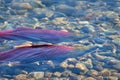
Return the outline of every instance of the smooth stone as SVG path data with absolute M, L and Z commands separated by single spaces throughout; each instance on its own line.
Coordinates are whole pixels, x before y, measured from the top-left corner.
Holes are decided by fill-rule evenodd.
M 65 68 L 69 67 L 68 66 L 67 62 L 62 62 L 60 65 L 61 67 Z
M 54 12 L 52 11 L 46 11 L 45 14 L 47 18 L 48 16 L 48 18 L 53 16 L 54 14 Z
M 54 72 L 53 75 L 57 77 L 60 77 L 61 75 L 61 73 L 59 72 Z
M 67 68 L 74 68 L 75 66 L 71 64 L 67 66 L 69 67 Z
M 87 75 L 89 75 L 93 77 L 98 76 L 100 74 L 95 70 L 91 70 L 87 72 Z
M 95 77 L 96 79 L 97 80 L 104 80 L 103 76 L 99 76 Z
M 112 76 L 114 76 L 120 78 L 120 73 L 116 72 L 112 72 Z
M 79 69 L 84 71 L 88 71 L 88 70 L 85 64 L 81 63 L 76 63 L 75 68 L 79 68 Z
M 119 62 L 114 65 L 113 66 L 115 69 L 120 70 L 120 63 L 119 65 L 120 62 Z
M 15 9 L 28 9 L 26 10 L 32 9 L 32 6 L 28 3 L 13 3 L 12 8 Z
M 65 4 L 61 4 L 56 7 L 56 11 L 60 12 L 67 15 L 68 16 L 73 16 L 71 15 L 75 13 L 72 13 L 76 10 L 71 6 Z
M 111 76 L 111 71 L 108 69 L 104 69 L 99 73 L 103 76 Z
M 119 80 L 119 78 L 114 76 L 110 76 L 109 78 L 108 76 L 108 80 Z
M 112 40 L 113 42 L 120 45 L 120 38 L 114 38 L 116 39 Z
M 18 15 L 25 15 L 27 12 L 27 10 L 17 10 L 12 12 L 11 10 L 11 14 Z
M 27 80 L 27 75 L 25 74 L 20 74 L 16 76 L 13 78 L 16 80 Z
M 46 6 L 39 0 L 32 0 L 30 3 L 33 8 L 39 8 L 37 7 L 41 8 L 45 8 Z
M 90 59 L 86 59 L 88 60 L 84 62 L 88 68 L 91 68 L 89 69 L 93 68 L 92 60 Z
M 32 6 L 28 3 L 23 3 L 19 5 L 21 6 L 19 7 L 26 9 L 32 9 Z
M 87 21 L 79 21 L 79 24 L 85 24 L 89 25 L 90 23 Z
M 54 65 L 53 61 L 49 60 L 48 62 L 47 60 L 47 64 L 51 67 L 54 68 L 55 67 L 55 63 Z
M 45 77 L 49 78 L 52 77 L 53 73 L 51 72 L 46 72 L 45 75 Z
M 68 64 L 74 64 L 78 62 L 75 58 L 67 58 L 66 61 Z
M 51 21 L 55 24 L 65 24 L 69 23 L 65 20 L 67 19 L 63 17 L 60 17 L 56 18 L 53 20 Z
M 44 77 L 44 72 L 32 72 L 30 73 L 29 73 L 28 77 L 32 78 L 39 79 Z
M 96 80 L 96 79 L 92 77 L 88 77 L 88 78 L 83 79 L 85 80 Z
M 61 76 L 66 77 L 70 76 L 72 73 L 71 71 L 67 70 L 63 72 L 62 72 Z

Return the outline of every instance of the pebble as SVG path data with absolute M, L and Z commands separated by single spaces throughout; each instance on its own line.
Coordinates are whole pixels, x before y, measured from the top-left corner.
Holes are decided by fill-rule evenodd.
M 31 0 L 31 2 L 30 3 L 33 8 L 39 8 L 37 7 L 45 8 L 46 6 L 39 0 Z
M 88 71 L 88 70 L 85 64 L 81 63 L 76 63 L 75 68 L 82 70 L 78 73 L 85 73 Z M 83 72 L 81 72 L 81 71 L 82 71 Z
M 94 70 L 89 70 L 87 73 L 87 75 L 94 77 L 95 77 L 99 75 L 98 71 Z
M 85 80 L 96 80 L 96 79 L 92 77 L 88 77 L 88 78 L 83 79 Z
M 112 76 L 116 76 L 116 77 L 120 78 L 120 73 L 116 72 L 112 72 Z
M 52 77 L 53 73 L 51 72 L 46 72 L 45 75 L 45 77 L 49 78 Z
M 58 17 L 60 18 L 55 18 L 53 21 L 54 24 L 67 24 L 66 18 L 62 17 Z
M 67 62 L 62 62 L 60 65 L 61 67 L 65 68 L 69 67 L 68 66 Z
M 89 25 L 90 23 L 87 21 L 79 21 L 79 24 L 85 24 Z
M 72 73 L 71 71 L 67 70 L 63 72 L 62 72 L 61 76 L 66 77 L 70 76 Z
M 88 68 L 91 68 L 89 69 L 93 68 L 92 60 L 90 59 L 86 59 L 88 60 L 84 62 Z
M 119 80 L 119 78 L 114 76 L 110 76 L 109 78 L 108 76 L 108 80 Z
M 67 68 L 74 68 L 75 66 L 71 64 L 67 66 L 69 67 Z
M 52 60 L 48 60 L 46 63 L 52 68 L 55 68 L 55 65 Z
M 113 66 L 115 69 L 120 70 L 120 62 L 119 62 L 114 65 Z
M 53 75 L 57 77 L 60 77 L 61 75 L 61 73 L 59 72 L 54 72 Z
M 31 78 L 39 79 L 44 77 L 44 72 L 32 72 L 30 73 L 29 73 L 28 77 Z
M 100 72 L 102 76 L 111 76 L 111 71 L 108 69 L 104 69 Z
M 33 8 L 32 7 L 29 3 L 14 3 L 12 6 L 13 9 L 25 9 L 29 10 Z
M 27 80 L 27 75 L 25 74 L 20 74 L 16 76 L 13 78 L 16 80 Z
M 120 45 L 120 38 L 114 38 L 116 39 L 112 40 L 114 43 L 115 41 L 115 43 Z
M 75 9 L 71 6 L 64 4 L 60 4 L 62 5 L 58 5 L 56 8 L 56 10 L 68 16 L 72 16 L 70 15 L 74 14 Z

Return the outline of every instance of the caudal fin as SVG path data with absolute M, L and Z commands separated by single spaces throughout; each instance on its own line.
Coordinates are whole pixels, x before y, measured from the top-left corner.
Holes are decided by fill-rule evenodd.
M 1 30 L 0 33 L 0 37 L 4 35 L 4 34 Z

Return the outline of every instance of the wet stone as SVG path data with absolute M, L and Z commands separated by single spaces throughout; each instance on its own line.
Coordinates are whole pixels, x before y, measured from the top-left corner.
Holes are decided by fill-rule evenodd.
M 16 76 L 13 78 L 16 80 L 26 80 L 27 79 L 27 75 L 25 74 L 20 74 Z
M 62 72 L 61 76 L 66 77 L 70 76 L 72 73 L 72 72 L 67 70 L 63 72 Z
M 88 68 L 91 68 L 89 69 L 93 68 L 92 60 L 90 59 L 88 59 L 88 60 L 84 62 Z
M 67 62 L 62 62 L 60 65 L 61 67 L 65 68 L 69 67 L 68 66 Z
M 104 76 L 110 76 L 111 75 L 111 71 L 107 69 L 103 69 L 101 72 L 101 75 Z
M 59 4 L 56 8 L 56 10 L 60 12 L 66 14 L 64 15 L 71 16 L 73 14 L 74 10 L 74 8 L 68 5 L 62 4 L 60 6 Z
M 119 80 L 118 77 L 113 76 L 111 76 L 107 78 L 110 80 Z
M 49 78 L 52 77 L 53 73 L 51 72 L 46 72 L 45 75 L 45 77 Z
M 29 73 L 28 77 L 31 78 L 39 79 L 44 77 L 44 72 L 32 72 L 30 73 Z
M 120 63 L 119 62 L 114 65 L 113 66 L 115 69 L 120 70 Z
M 94 77 L 99 75 L 99 73 L 95 70 L 91 70 L 87 72 L 87 75 L 89 75 Z
M 12 8 L 15 9 L 28 9 L 26 10 L 32 9 L 32 6 L 28 3 L 13 3 Z
M 39 0 L 32 0 L 30 3 L 33 8 L 39 8 L 37 7 L 41 8 L 45 7 L 44 3 L 43 5 L 42 2 Z
M 85 74 L 88 70 L 85 64 L 81 63 L 76 63 L 75 68 L 77 68 L 84 72 Z
M 54 74 L 53 75 L 57 77 L 60 77 L 61 75 L 61 73 L 59 72 L 54 72 Z
M 96 79 L 92 77 L 88 77 L 88 78 L 83 79 L 85 80 L 96 80 Z

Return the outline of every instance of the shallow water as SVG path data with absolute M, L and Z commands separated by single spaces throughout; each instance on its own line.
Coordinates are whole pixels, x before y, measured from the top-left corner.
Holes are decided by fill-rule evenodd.
M 0 64 L 0 78 L 3 79 L 14 79 L 19 80 L 21 75 L 24 80 L 31 79 L 49 79 L 60 80 L 64 78 L 66 79 L 64 80 L 80 80 L 78 79 L 85 80 L 120 80 L 120 25 L 120 1 L 118 0 L 97 0 L 99 1 L 93 0 L 0 0 L 0 30 L 5 30 L 14 29 L 21 26 L 24 26 L 32 28 L 40 29 L 63 30 L 71 32 L 75 34 L 77 36 L 73 36 L 68 40 L 64 39 L 56 44 L 57 45 L 66 45 L 75 46 L 76 48 L 77 49 L 67 55 L 63 55 L 63 57 L 54 58 L 49 60 L 40 60 L 38 59 L 31 63 L 9 62 L 3 63 L 5 64 Z M 30 43 L 25 41 L 12 41 L 2 40 L 0 37 L 0 52 L 5 51 L 11 49 L 16 46 L 24 44 L 27 45 L 27 44 L 31 44 L 31 41 Z M 48 44 L 45 39 L 45 41 L 33 42 L 32 43 L 33 44 Z M 37 73 L 34 72 L 39 72 Z

